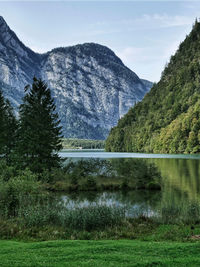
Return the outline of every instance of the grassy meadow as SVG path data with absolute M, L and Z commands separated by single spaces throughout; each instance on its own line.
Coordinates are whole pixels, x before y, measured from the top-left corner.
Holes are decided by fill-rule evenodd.
M 164 242 L 146 242 L 131 240 L 121 240 L 115 241 L 111 240 L 109 241 L 59 241 L 37 242 L 30 243 L 11 241 L 0 241 L 0 263 L 1 267 L 62 267 L 66 266 L 73 267 L 89 266 L 93 267 L 98 266 L 114 267 L 151 266 L 200 266 L 200 259 L 199 255 L 200 251 L 200 244 L 196 242 L 192 243 Z

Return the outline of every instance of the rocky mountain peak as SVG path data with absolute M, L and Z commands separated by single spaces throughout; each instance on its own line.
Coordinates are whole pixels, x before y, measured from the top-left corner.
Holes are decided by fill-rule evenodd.
M 6 43 L 6 39 L 9 39 L 5 37 L 9 36 L 10 30 L 10 29 L 2 16 L 0 16 L 0 41 L 4 43 Z
M 39 54 L 35 53 L 24 45 L 7 25 L 2 17 L 0 20 L 0 84 L 4 90 L 4 95 L 9 98 L 16 108 L 20 104 L 20 100 L 24 93 L 24 86 L 31 83 L 33 76 L 39 77 L 46 81 L 51 90 L 56 103 L 57 109 L 63 128 L 63 133 L 65 137 L 70 137 L 94 139 L 104 139 L 108 134 L 110 128 L 116 125 L 118 120 L 137 102 L 141 100 L 149 89 L 149 83 L 148 87 L 134 72 L 127 68 L 111 49 L 105 46 L 94 43 L 86 43 L 68 47 L 62 47 L 56 48 L 44 54 Z
M 67 54 L 74 58 L 76 57 L 83 58 L 83 57 L 94 58 L 100 62 L 101 64 L 105 64 L 107 62 L 112 62 L 124 66 L 123 62 L 119 59 L 111 49 L 105 46 L 95 43 L 82 43 L 84 44 L 80 44 L 72 46 L 66 47 L 62 47 L 56 48 L 49 52 L 50 54 L 55 53 L 60 53 Z
M 13 51 L 9 53 L 12 53 L 16 55 L 17 54 L 19 55 L 17 56 L 31 58 L 36 56 L 37 58 L 37 53 L 34 53 L 31 49 L 27 47 L 21 42 L 17 36 L 10 28 L 2 16 L 0 16 L 0 51 L 5 52 L 5 47 Z
M 0 18 L 0 26 L 4 25 L 8 25 L 7 24 L 3 17 L 1 15 Z

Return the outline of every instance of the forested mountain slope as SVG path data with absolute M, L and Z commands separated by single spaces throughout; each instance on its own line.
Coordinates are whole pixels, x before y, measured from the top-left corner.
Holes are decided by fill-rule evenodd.
M 106 151 L 126 151 L 143 152 L 166 153 L 195 153 L 200 152 L 200 23 L 196 21 L 191 32 L 181 44 L 175 55 L 171 57 L 169 64 L 165 68 L 159 82 L 153 86 L 149 93 L 145 96 L 143 100 L 135 105 L 123 118 L 119 120 L 118 125 L 112 129 L 106 143 Z

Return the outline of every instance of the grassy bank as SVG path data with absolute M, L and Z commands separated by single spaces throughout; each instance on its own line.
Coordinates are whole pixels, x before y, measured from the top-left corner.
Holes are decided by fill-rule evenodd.
M 158 241 L 156 242 L 166 241 L 189 242 L 193 240 L 200 240 L 200 224 L 167 224 L 156 222 L 152 219 L 141 217 L 134 219 L 128 219 L 116 222 L 117 216 L 113 217 L 105 218 L 102 216 L 102 220 L 101 225 L 94 224 L 98 218 L 92 218 L 93 214 L 90 216 L 85 219 L 85 225 L 81 225 L 84 219 L 82 218 L 73 216 L 73 225 L 63 225 L 58 222 L 52 221 L 56 218 L 51 217 L 46 219 L 53 220 L 42 224 L 41 218 L 35 218 L 36 221 L 31 221 L 32 225 L 27 225 L 23 218 L 20 220 L 0 220 L 0 239 L 12 240 L 12 239 L 24 241 L 65 240 L 116 240 L 123 239 L 147 241 Z M 78 219 L 80 218 L 80 224 L 78 224 Z M 104 226 L 107 220 L 108 225 Z M 44 213 L 44 219 L 46 216 Z M 37 224 L 41 222 L 41 225 Z
M 188 243 L 166 242 L 161 243 L 157 242 L 148 242 L 121 240 L 119 241 L 58 241 L 44 242 L 28 243 L 9 241 L 0 241 L 0 263 L 1 267 L 37 267 L 61 267 L 68 266 L 73 267 L 82 266 L 93 267 L 98 266 L 103 266 L 107 267 L 112 266 L 122 267 L 139 266 L 200 266 L 200 256 L 199 258 L 200 248 L 199 243 Z

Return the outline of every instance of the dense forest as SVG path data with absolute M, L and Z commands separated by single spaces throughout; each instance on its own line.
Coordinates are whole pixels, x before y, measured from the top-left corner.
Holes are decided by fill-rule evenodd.
M 150 92 L 146 95 L 142 101 L 138 103 L 119 121 L 117 126 L 112 128 L 109 136 L 106 141 L 106 151 L 125 151 L 163 153 L 196 153 L 200 152 L 200 122 L 199 118 L 200 114 L 200 23 L 196 20 L 192 30 L 185 40 L 180 45 L 175 55 L 171 57 L 162 74 L 159 82 L 153 86 Z

